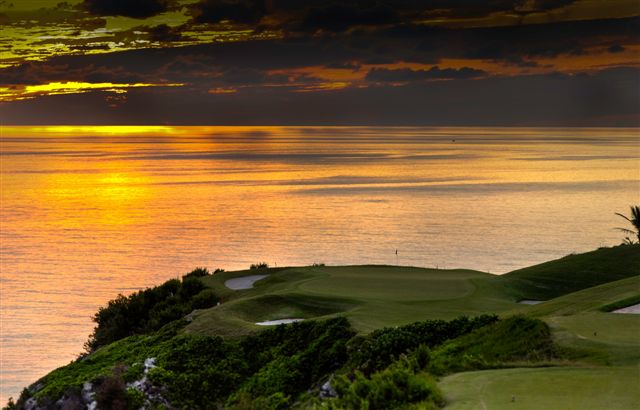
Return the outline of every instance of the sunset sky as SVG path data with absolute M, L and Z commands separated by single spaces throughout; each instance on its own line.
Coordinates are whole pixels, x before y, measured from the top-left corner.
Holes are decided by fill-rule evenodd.
M 636 0 L 398 0 L 390 1 L 350 0 L 338 1 L 316 0 L 72 0 L 61 3 L 56 0 L 0 0 L 0 121 L 5 124 L 282 124 L 480 125 L 557 126 L 637 126 L 640 122 L 640 3 Z

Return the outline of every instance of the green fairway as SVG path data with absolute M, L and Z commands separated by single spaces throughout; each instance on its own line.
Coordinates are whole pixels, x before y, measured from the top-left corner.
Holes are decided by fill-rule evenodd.
M 256 330 L 255 322 L 288 318 L 318 318 L 341 314 L 345 315 L 359 331 L 366 332 L 386 326 L 395 326 L 425 319 L 451 319 L 461 315 L 476 315 L 484 313 L 498 313 L 518 308 L 515 300 L 504 292 L 502 287 L 494 284 L 495 275 L 469 270 L 443 270 L 408 267 L 378 266 L 348 266 L 344 267 L 303 267 L 264 271 L 268 277 L 255 283 L 254 288 L 232 292 L 223 285 L 226 280 L 255 273 L 250 271 L 217 274 L 205 279 L 205 283 L 223 296 L 223 305 L 194 314 L 195 320 L 187 327 L 187 331 L 231 336 L 244 334 Z
M 640 403 L 640 372 L 637 366 L 624 367 L 572 368 L 559 367 L 547 368 L 523 368 L 481 371 L 460 373 L 446 377 L 439 384 L 445 394 L 448 403 L 445 410 L 473 410 L 482 409 L 499 410 L 503 409 L 534 410 L 630 410 L 637 409 Z
M 583 254 L 570 256 L 500 276 L 469 270 L 445 270 L 375 265 L 330 267 L 320 266 L 284 268 L 219 273 L 202 280 L 223 300 L 221 306 L 195 313 L 193 322 L 187 327 L 187 331 L 208 334 L 235 336 L 258 330 L 255 322 L 296 317 L 307 319 L 328 317 L 339 314 L 346 316 L 359 331 L 364 332 L 387 326 L 396 326 L 423 319 L 451 319 L 461 315 L 471 316 L 486 313 L 506 314 L 521 312 L 540 317 L 556 316 L 601 309 L 604 305 L 637 295 L 639 276 L 629 278 L 640 269 L 640 246 L 633 245 L 601 249 Z M 256 274 L 267 274 L 266 278 L 255 283 L 252 289 L 232 290 L 223 285 L 227 280 Z M 515 303 L 523 297 L 546 299 L 563 294 L 568 294 L 538 306 L 525 306 Z
M 634 296 L 640 295 L 640 276 L 634 276 L 632 277 L 611 282 L 568 294 L 540 304 L 531 306 L 523 306 L 522 308 L 527 314 L 540 317 L 547 316 L 563 316 L 590 311 L 598 311 L 606 306 L 622 300 L 629 300 Z

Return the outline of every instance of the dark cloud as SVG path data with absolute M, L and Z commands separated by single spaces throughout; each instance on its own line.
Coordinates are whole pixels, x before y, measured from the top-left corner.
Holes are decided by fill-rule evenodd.
M 374 122 L 378 124 L 535 124 L 631 124 L 638 119 L 638 97 L 629 92 L 638 86 L 638 72 L 628 68 L 581 75 L 554 74 L 502 77 L 474 68 L 478 61 L 510 66 L 509 72 L 540 72 L 554 68 L 542 59 L 623 52 L 640 41 L 640 17 L 565 22 L 559 10 L 574 1 L 442 0 L 305 0 L 191 0 L 179 3 L 187 21 L 177 28 L 163 23 L 160 17 L 120 31 L 101 31 L 88 38 L 82 32 L 105 26 L 104 16 L 146 17 L 178 9 L 177 0 L 151 0 L 131 1 L 83 0 L 79 7 L 66 4 L 40 12 L 7 10 L 7 17 L 15 27 L 40 29 L 31 43 L 13 45 L 0 38 L 0 48 L 16 55 L 34 57 L 34 51 L 52 49 L 61 43 L 72 53 L 0 68 L 0 84 L 10 87 L 56 81 L 178 83 L 186 85 L 172 90 L 156 88 L 130 90 L 118 105 L 91 116 L 84 107 L 105 110 L 105 92 L 92 92 L 79 96 L 59 96 L 2 105 L 2 116 L 12 121 L 58 121 L 53 112 L 73 123 L 87 117 L 94 122 L 146 122 L 252 124 L 346 124 Z M 488 25 L 492 20 L 513 22 L 523 15 L 553 11 L 546 17 L 537 15 L 538 22 L 558 18 L 557 23 L 505 25 L 499 27 L 430 26 L 429 22 L 448 22 L 469 17 Z M 463 60 L 466 68 L 447 68 L 450 60 Z M 43 116 L 24 117 L 24 107 L 29 107 Z M 361 71 L 356 75 L 344 72 L 344 85 L 340 73 L 323 69 Z M 591 63 L 582 69 L 579 62 L 576 72 L 600 69 Z M 106 52 L 113 48 L 140 48 L 122 52 Z M 198 44 L 194 42 L 213 37 L 214 41 Z M 58 36 L 62 27 L 72 35 Z M 389 65 L 370 69 L 369 65 Z M 71 108 L 59 111 L 67 103 Z M 229 35 L 235 41 L 224 41 Z
M 34 100 L 3 103 L 0 107 L 0 120 L 6 124 L 163 124 L 278 125 L 355 125 L 359 124 L 384 125 L 568 126 L 640 126 L 640 70 L 636 68 L 617 68 L 587 75 L 552 74 L 504 77 L 489 77 L 471 80 L 439 81 L 413 83 L 409 86 L 383 86 L 364 88 L 349 88 L 332 92 L 312 93 L 292 93 L 284 87 L 274 87 L 267 91 L 259 87 L 242 89 L 233 94 L 217 94 L 197 93 L 185 88 L 155 88 L 133 89 L 127 93 L 127 101 L 116 108 L 110 110 L 102 92 L 44 97 Z
M 617 53 L 625 51 L 625 47 L 616 44 L 611 46 L 607 49 L 610 53 Z
M 16 66 L 12 66 L 0 71 L 0 85 L 10 86 L 13 85 L 25 85 L 44 84 L 52 82 L 64 82 L 68 81 L 95 82 L 132 83 L 157 80 L 157 78 L 151 78 L 141 73 L 131 72 L 126 70 L 119 66 L 92 65 L 72 66 L 65 64 L 47 64 L 35 62 L 27 62 Z
M 291 35 L 279 40 L 253 40 L 195 45 L 183 47 L 148 49 L 95 55 L 71 55 L 51 58 L 39 66 L 44 75 L 33 74 L 38 78 L 46 79 L 47 66 L 68 66 L 70 72 L 83 67 L 121 67 L 124 71 L 144 76 L 151 72 L 160 75 L 172 64 L 180 65 L 188 61 L 198 61 L 181 72 L 177 69 L 167 70 L 173 81 L 188 82 L 192 79 L 205 78 L 211 73 L 236 68 L 243 68 L 263 71 L 317 66 L 355 70 L 364 64 L 375 65 L 403 62 L 436 65 L 444 59 L 488 60 L 525 69 L 539 67 L 538 59 L 583 53 L 595 48 L 614 52 L 640 42 L 640 17 L 620 19 L 580 21 L 520 26 L 457 29 L 401 23 L 379 26 L 361 26 L 349 30 L 321 35 L 317 33 Z M 172 27 L 162 24 L 151 28 L 143 26 L 111 36 L 89 39 L 44 39 L 45 45 L 65 42 L 70 49 L 80 51 L 107 49 L 109 42 L 130 44 L 139 39 L 165 43 L 188 40 L 181 32 L 195 29 L 190 26 Z M 282 0 L 273 2 L 275 8 L 280 10 L 299 9 L 299 2 L 287 3 Z M 481 73 L 456 73 L 432 73 L 443 77 L 458 78 L 453 74 L 472 75 Z M 413 3 L 407 0 L 399 2 L 398 10 L 409 9 Z M 307 11 L 324 3 L 315 0 L 308 2 Z M 0 78 L 6 77 L 10 69 L 0 69 Z M 95 19 L 94 24 L 104 24 L 104 19 Z M 23 51 L 14 48 L 15 55 Z M 16 84 L 28 81 L 17 79 Z M 352 0 L 344 4 L 355 4 Z
M 185 39 L 178 28 L 173 28 L 165 24 L 160 24 L 160 25 L 152 27 L 148 29 L 149 37 L 150 41 L 166 42 L 179 41 Z
M 80 7 L 92 14 L 102 16 L 122 16 L 142 19 L 156 15 L 168 11 L 173 2 L 172 0 L 84 0 Z
M 218 23 L 225 20 L 244 24 L 253 24 L 258 22 L 266 13 L 265 1 L 257 0 L 202 0 L 192 6 L 192 11 L 195 23 Z
M 489 0 L 485 1 L 469 0 L 459 0 L 455 1 L 445 0 L 431 0 L 425 8 L 424 13 L 428 15 L 436 15 L 445 16 L 451 18 L 458 18 L 481 17 L 500 12 L 510 12 L 515 14 L 524 15 L 534 13 L 548 12 L 550 10 L 559 9 L 575 2 L 578 0 Z M 417 0 L 416 3 L 422 3 Z
M 108 77 L 108 73 L 125 78 L 143 78 L 150 82 L 167 81 L 187 84 L 192 87 L 205 89 L 214 85 L 242 85 L 241 78 L 248 85 L 259 85 L 260 81 L 281 84 L 286 82 L 268 73 L 275 70 L 291 70 L 314 66 L 356 71 L 364 64 L 391 64 L 400 62 L 436 65 L 443 59 L 467 59 L 469 67 L 457 70 L 439 67 L 428 70 L 378 68 L 368 73 L 367 80 L 380 83 L 415 81 L 434 79 L 461 79 L 485 76 L 484 72 L 473 68 L 472 60 L 489 60 L 526 69 L 540 67 L 537 58 L 555 56 L 580 48 L 598 47 L 615 51 L 640 41 L 640 18 L 623 19 L 537 25 L 533 26 L 459 29 L 407 26 L 398 26 L 376 30 L 356 30 L 335 34 L 329 39 L 319 36 L 305 36 L 275 40 L 254 40 L 135 50 L 98 54 L 57 56 L 43 62 L 30 62 L 0 69 L 0 82 L 4 84 L 29 84 L 87 79 L 91 71 L 97 71 L 100 77 Z M 139 27 L 132 30 L 149 33 L 144 38 L 167 43 L 184 40 L 177 28 L 162 25 L 151 28 Z M 105 48 L 105 41 L 132 41 L 131 33 L 122 33 L 115 37 L 103 39 L 97 37 L 89 47 Z M 68 46 L 82 49 L 84 42 L 72 39 Z M 299 82 L 313 82 L 311 78 L 298 77 Z
M 338 32 L 343 31 L 355 26 L 368 25 L 381 25 L 393 23 L 398 17 L 395 9 L 388 4 L 374 2 L 365 6 L 358 4 L 345 2 L 343 3 L 337 3 L 322 7 L 314 7 L 309 9 L 298 27 L 304 29 L 315 30 L 319 29 Z
M 460 58 L 501 60 L 509 63 L 526 61 L 526 59 L 543 57 L 550 58 L 560 55 L 578 55 L 595 46 L 604 46 L 634 44 L 640 43 L 640 17 L 633 18 L 576 21 L 527 25 L 462 29 L 438 28 L 410 25 L 399 26 L 381 31 L 380 35 L 388 34 L 399 40 L 417 42 L 417 47 L 421 52 Z
M 345 61 L 343 62 L 338 62 L 330 63 L 325 65 L 326 68 L 341 69 L 347 69 L 355 71 L 359 70 L 361 67 L 361 65 L 353 62 Z
M 445 18 L 452 19 L 489 16 L 494 13 L 507 13 L 521 16 L 534 13 L 544 13 L 554 9 L 561 9 L 577 0 L 492 0 L 488 1 L 468 0 L 434 0 L 427 2 L 423 0 L 305 0 L 201 0 L 190 7 L 194 23 L 217 23 L 228 21 L 243 24 L 253 24 L 257 30 L 272 29 L 283 30 L 287 32 L 343 32 L 355 27 L 368 26 L 383 26 L 400 23 L 409 24 L 431 18 Z
M 466 67 L 458 69 L 449 68 L 441 69 L 437 66 L 425 70 L 413 70 L 408 68 L 398 69 L 374 68 L 367 73 L 366 80 L 374 82 L 403 82 L 420 81 L 434 79 L 465 79 L 481 77 L 487 74 L 485 71 Z

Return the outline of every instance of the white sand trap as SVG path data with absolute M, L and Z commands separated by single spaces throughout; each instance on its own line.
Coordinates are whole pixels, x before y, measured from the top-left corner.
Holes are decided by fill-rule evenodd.
M 535 300 L 525 300 L 527 299 L 517 302 L 520 304 L 530 305 L 534 305 L 539 304 L 544 302 L 545 301 Z
M 252 288 L 254 283 L 268 276 L 269 275 L 251 275 L 227 280 L 224 283 L 225 286 L 233 290 L 237 290 L 248 289 Z
M 623 308 L 612 311 L 612 313 L 634 314 L 640 314 L 640 304 L 635 304 L 637 305 L 633 305 Z
M 303 321 L 303 319 L 297 318 L 290 318 L 288 319 L 283 319 L 275 320 L 260 322 L 255 323 L 256 325 L 263 326 L 270 326 L 284 324 L 288 324 Z

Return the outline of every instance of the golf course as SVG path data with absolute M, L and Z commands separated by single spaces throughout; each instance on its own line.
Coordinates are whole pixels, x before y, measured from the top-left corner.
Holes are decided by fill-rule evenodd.
M 139 408 L 212 408 L 185 397 L 199 390 L 192 383 L 203 383 L 201 370 L 210 360 L 227 361 L 224 378 L 219 368 L 207 370 L 211 380 L 220 380 L 231 391 L 210 392 L 219 406 L 233 408 L 372 408 L 519 409 L 638 409 L 640 404 L 640 315 L 613 312 L 640 303 L 640 245 L 622 245 L 565 257 L 498 276 L 468 269 L 433 269 L 393 266 L 314 266 L 281 268 L 256 267 L 245 271 L 208 273 L 204 268 L 162 286 L 111 302 L 96 315 L 97 328 L 89 352 L 73 363 L 50 373 L 23 393 L 17 408 L 29 401 L 40 404 L 70 397 L 86 383 L 104 384 L 105 377 L 121 377 L 128 387 L 127 407 L 136 393 Z M 397 371 L 407 376 L 406 384 L 394 382 L 395 389 L 410 389 L 414 382 L 425 393 L 405 403 L 386 389 L 380 406 L 374 397 L 375 383 L 397 379 Z M 177 320 L 158 319 L 138 308 L 130 308 L 141 299 L 149 311 L 173 312 Z M 133 312 L 142 312 L 147 328 L 132 327 L 122 321 Z M 226 347 L 195 360 L 204 350 L 194 347 L 215 343 Z M 168 387 L 135 391 L 131 379 Z M 327 400 L 320 399 L 320 385 L 334 383 L 338 392 L 332 392 Z M 143 370 L 139 364 L 151 357 L 158 358 L 156 369 Z M 326 366 L 307 375 L 306 368 L 327 362 Z M 228 370 L 236 366 L 251 366 L 255 361 L 255 370 Z M 349 394 L 365 394 L 355 401 L 348 401 Z M 174 381 L 194 374 L 192 381 Z M 301 384 L 297 390 L 288 388 L 290 384 Z M 270 323 L 295 323 L 268 327 Z M 235 366 L 231 357 L 242 357 Z

